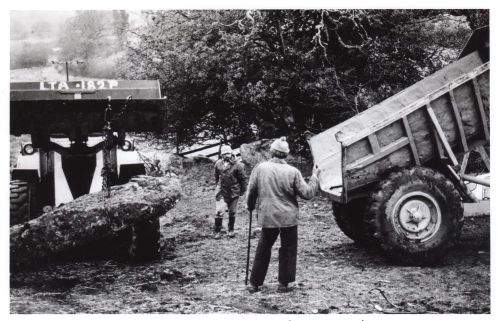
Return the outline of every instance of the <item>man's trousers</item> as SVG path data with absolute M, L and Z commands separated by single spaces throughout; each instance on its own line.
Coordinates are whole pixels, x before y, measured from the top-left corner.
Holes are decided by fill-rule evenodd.
M 284 285 L 295 281 L 296 271 L 297 245 L 297 226 L 292 227 L 278 228 L 262 228 L 262 233 L 257 248 L 250 278 L 250 282 L 252 286 L 260 286 L 263 284 L 268 268 L 270 260 L 272 248 L 279 234 L 280 235 L 281 245 L 279 252 L 279 262 L 278 281 Z
M 228 199 L 224 198 L 224 202 L 225 202 L 227 206 L 228 216 L 228 231 L 234 231 L 235 217 L 239 197 L 237 197 L 232 199 Z M 215 218 L 215 232 L 220 232 L 221 230 L 224 213 L 225 212 L 217 212 Z

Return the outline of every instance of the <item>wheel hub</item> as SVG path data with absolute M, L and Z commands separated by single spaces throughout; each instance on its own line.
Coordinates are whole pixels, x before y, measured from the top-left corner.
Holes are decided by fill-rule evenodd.
M 397 233 L 409 239 L 423 241 L 427 240 L 437 233 L 441 224 L 441 211 L 434 197 L 429 194 L 422 192 L 411 192 L 400 198 L 396 204 L 392 213 L 392 221 Z
M 408 201 L 402 205 L 400 212 L 399 219 L 401 225 L 403 229 L 412 233 L 419 232 L 423 230 L 429 225 L 431 218 L 431 210 L 428 205 L 424 202 L 418 199 L 414 199 Z

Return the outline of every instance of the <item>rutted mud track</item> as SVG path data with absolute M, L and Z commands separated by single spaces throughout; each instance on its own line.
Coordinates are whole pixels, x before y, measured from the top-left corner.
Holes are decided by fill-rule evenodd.
M 163 243 L 162 259 L 144 264 L 134 264 L 105 260 L 73 262 L 60 261 L 41 266 L 37 269 L 11 275 L 11 313 L 211 313 L 215 312 L 236 313 L 379 313 L 378 308 L 389 311 L 428 313 L 490 313 L 490 258 L 489 217 L 467 218 L 460 242 L 437 267 L 407 267 L 390 264 L 376 252 L 359 248 L 339 231 L 331 214 L 331 206 L 326 199 L 318 198 L 313 202 L 301 203 L 302 224 L 299 228 L 299 247 L 297 273 L 297 288 L 293 292 L 282 294 L 277 292 L 277 241 L 263 291 L 252 295 L 246 292 L 244 285 L 246 253 L 247 215 L 244 209 L 244 202 L 240 202 L 236 225 L 237 236 L 233 239 L 225 238 L 217 240 L 212 239 L 213 211 L 211 169 L 208 165 L 193 169 L 183 183 L 184 197 L 162 220 Z M 252 239 L 252 257 L 258 240 Z M 384 299 L 380 292 L 374 288 L 382 289 L 388 300 Z

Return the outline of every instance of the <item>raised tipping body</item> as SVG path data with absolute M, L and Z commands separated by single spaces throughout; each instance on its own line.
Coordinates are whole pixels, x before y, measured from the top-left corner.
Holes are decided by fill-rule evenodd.
M 449 157 L 456 166 L 455 156 L 440 143 L 445 138 L 455 153 L 467 152 L 471 147 L 489 140 L 489 62 L 483 62 L 477 50 L 408 88 L 360 114 L 311 138 L 310 145 L 315 162 L 322 170 L 321 189 L 332 196 L 338 202 L 347 202 L 349 192 L 379 180 L 392 169 L 424 164 L 438 157 Z
M 489 142 L 490 133 L 489 107 L 489 28 L 485 27 L 475 31 L 458 60 L 375 106 L 313 137 L 309 141 L 314 160 L 321 170 L 320 186 L 333 200 L 333 212 L 339 228 L 356 243 L 379 247 L 392 258 L 405 263 L 422 264 L 439 260 L 458 239 L 463 222 L 463 202 L 479 200 L 465 187 L 464 180 L 489 186 L 489 182 L 465 174 L 470 151 L 477 151 L 489 169 L 489 158 L 484 148 Z

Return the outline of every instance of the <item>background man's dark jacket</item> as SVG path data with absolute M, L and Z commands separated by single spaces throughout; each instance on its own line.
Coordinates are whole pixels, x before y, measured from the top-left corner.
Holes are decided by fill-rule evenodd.
M 220 182 L 220 191 L 222 195 L 225 199 L 232 199 L 241 196 L 245 193 L 247 185 L 248 180 L 244 168 L 244 164 L 237 160 L 231 160 L 230 165 L 224 168 L 224 161 L 220 158 L 215 165 L 215 178 L 216 184 Z

